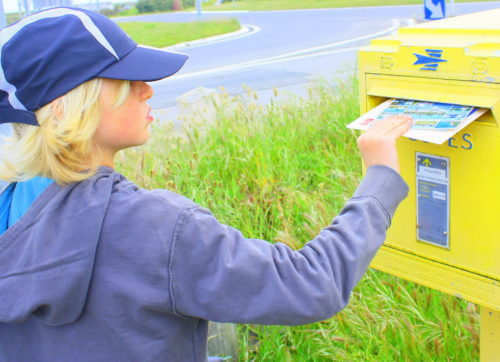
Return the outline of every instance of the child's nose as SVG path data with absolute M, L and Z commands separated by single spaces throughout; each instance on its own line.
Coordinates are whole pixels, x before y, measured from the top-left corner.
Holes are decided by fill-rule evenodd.
M 153 95 L 154 93 L 153 89 L 150 85 L 145 82 L 141 82 L 141 93 L 142 99 L 146 100 L 150 99 Z

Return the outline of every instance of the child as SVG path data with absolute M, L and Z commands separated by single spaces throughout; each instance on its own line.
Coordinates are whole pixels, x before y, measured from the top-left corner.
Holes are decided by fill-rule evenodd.
M 394 141 L 410 127 L 410 120 L 394 118 L 380 122 L 357 140 L 368 171 L 354 195 L 334 221 L 300 250 L 293 251 L 283 244 L 245 238 L 239 231 L 218 222 L 209 211 L 170 191 L 141 189 L 113 170 L 115 154 L 121 149 L 145 143 L 149 136 L 150 108 L 146 102 L 154 93 L 146 82 L 173 75 L 187 61 L 185 55 L 137 46 L 119 27 L 106 17 L 81 9 L 55 8 L 32 15 L 0 32 L 0 123 L 13 122 L 13 136 L 4 142 L 0 177 L 10 183 L 0 198 L 0 361 L 206 361 L 207 321 L 294 325 L 326 319 L 339 311 L 348 303 L 350 292 L 359 280 L 382 242 L 396 207 L 407 194 L 407 186 L 398 174 L 398 159 Z

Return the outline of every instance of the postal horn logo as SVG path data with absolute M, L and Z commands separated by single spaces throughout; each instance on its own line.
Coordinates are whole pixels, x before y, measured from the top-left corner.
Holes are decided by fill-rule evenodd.
M 413 65 L 422 65 L 421 70 L 437 71 L 439 63 L 448 61 L 442 58 L 443 50 L 435 49 L 425 49 L 426 55 L 419 54 L 413 53 L 417 58 L 417 59 Z

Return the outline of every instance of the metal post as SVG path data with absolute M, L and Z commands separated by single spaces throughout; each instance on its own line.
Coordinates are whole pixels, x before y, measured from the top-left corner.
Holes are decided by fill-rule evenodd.
M 201 3 L 202 0 L 196 0 L 196 7 L 197 11 L 198 19 L 201 19 L 202 14 L 202 10 Z
M 455 1 L 453 0 L 449 0 L 449 12 L 448 16 L 455 16 Z
M 235 324 L 218 323 L 209 322 L 208 335 L 209 336 L 207 348 L 209 356 L 224 356 L 223 360 L 236 361 L 239 354 L 238 347 L 238 338 L 236 326 Z
M 500 354 L 500 311 L 481 306 L 480 309 L 480 362 L 493 362 L 498 361 Z
M 30 10 L 28 2 L 28 0 L 24 0 L 23 2 L 24 4 L 25 14 L 23 15 L 28 16 L 30 15 Z
M 3 0 L 0 0 L 0 29 L 2 29 L 7 25 L 5 13 L 4 11 Z

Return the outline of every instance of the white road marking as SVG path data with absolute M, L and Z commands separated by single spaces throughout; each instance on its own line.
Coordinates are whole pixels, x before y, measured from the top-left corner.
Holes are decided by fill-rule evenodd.
M 190 78 L 205 75 L 236 70 L 265 65 L 307 58 L 337 53 L 352 51 L 356 51 L 358 47 L 339 49 L 310 54 L 302 55 L 291 58 L 285 58 L 275 59 L 272 61 L 257 61 L 245 63 L 242 63 L 231 65 L 204 70 L 181 74 L 174 76 L 155 82 L 155 83 L 159 83 L 175 79 L 179 79 Z
M 162 48 L 165 50 L 173 50 L 189 48 L 209 45 L 216 44 L 222 42 L 229 41 L 252 35 L 260 31 L 260 27 L 255 25 L 251 25 L 243 24 L 241 29 L 232 33 L 214 36 L 207 38 L 190 41 L 173 45 L 173 46 Z
M 399 20 L 395 19 L 392 19 L 392 26 L 381 31 L 370 34 L 320 46 L 300 50 L 286 53 L 280 55 L 263 58 L 240 63 L 202 70 L 188 73 L 178 74 L 168 78 L 154 82 L 158 84 L 176 79 L 190 78 L 205 75 L 248 68 L 258 66 L 272 64 L 280 62 L 297 60 L 312 57 L 320 56 L 337 53 L 357 50 L 358 47 L 320 51 L 326 49 L 340 46 L 355 42 L 380 36 L 394 31 L 399 28 L 401 24 Z

